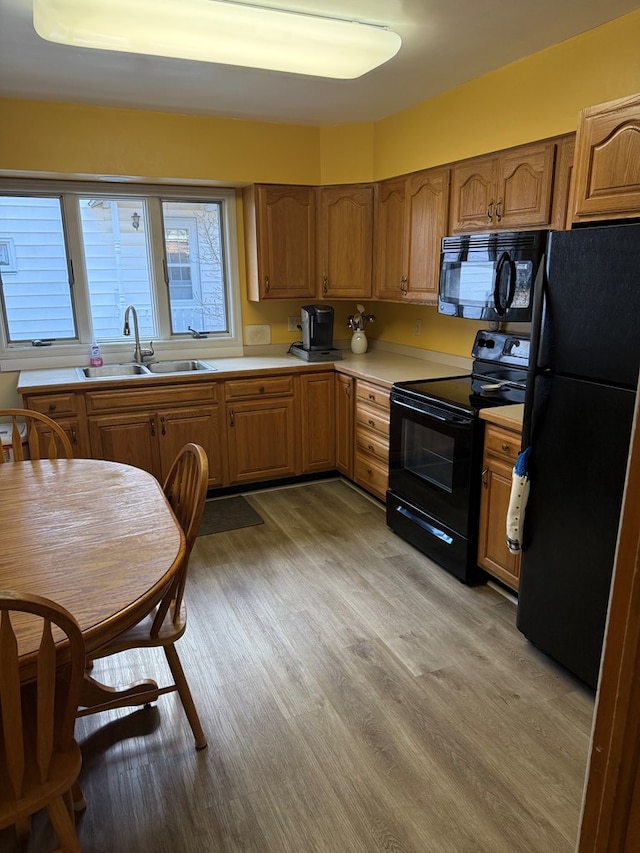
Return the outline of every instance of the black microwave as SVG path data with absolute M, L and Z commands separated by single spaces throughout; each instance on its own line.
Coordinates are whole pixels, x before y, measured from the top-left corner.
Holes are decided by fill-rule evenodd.
M 504 322 L 531 322 L 534 284 L 539 271 L 544 269 L 544 260 L 548 231 L 488 233 L 446 237 L 442 238 L 438 301 L 438 313 L 477 320 Z

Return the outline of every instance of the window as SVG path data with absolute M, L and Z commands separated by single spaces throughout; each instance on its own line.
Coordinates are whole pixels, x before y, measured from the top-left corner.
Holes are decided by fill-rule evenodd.
M 192 341 L 196 333 L 206 333 L 209 345 L 240 346 L 235 249 L 235 218 L 233 190 L 182 189 L 168 194 L 167 188 L 125 187 L 103 184 L 56 184 L 44 182 L 20 183 L 20 192 L 12 191 L 17 181 L 0 182 L 0 303 L 3 359 L 33 356 L 32 347 L 47 344 L 49 358 L 55 353 L 69 355 L 74 344 L 80 354 L 94 336 L 103 346 L 130 344 L 123 334 L 123 315 L 128 304 L 136 306 L 141 337 L 175 349 Z

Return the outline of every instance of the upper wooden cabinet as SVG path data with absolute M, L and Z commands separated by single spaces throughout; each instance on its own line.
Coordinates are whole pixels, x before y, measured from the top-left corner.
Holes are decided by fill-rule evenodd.
M 585 109 L 581 111 L 576 140 L 573 194 L 574 202 L 574 221 L 579 222 L 610 218 L 614 219 L 640 216 L 640 94 Z
M 374 184 L 327 186 L 319 187 L 318 260 L 318 271 L 320 283 L 320 296 L 327 298 L 370 298 L 372 292 L 374 194 Z
M 248 291 L 248 298 L 253 301 L 268 299 L 314 298 L 316 291 L 316 188 L 303 186 L 255 185 L 244 188 L 243 203 Z
M 375 299 L 414 302 L 437 302 L 437 296 L 441 239 L 447 232 L 450 169 L 430 169 L 381 182 L 377 188 L 375 238 L 374 295 Z
M 522 146 L 505 151 L 498 155 L 489 155 L 462 162 L 454 165 L 452 172 L 450 229 L 452 233 L 461 233 L 500 229 L 517 229 L 543 227 L 551 224 L 552 194 L 557 143 L 552 141 Z

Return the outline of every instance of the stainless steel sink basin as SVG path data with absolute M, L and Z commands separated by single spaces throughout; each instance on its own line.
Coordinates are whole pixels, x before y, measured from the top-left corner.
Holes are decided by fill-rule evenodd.
M 151 363 L 145 365 L 146 369 L 152 373 L 159 374 L 198 371 L 210 371 L 215 369 L 197 360 L 176 360 L 174 361 L 162 361 Z
M 105 365 L 97 367 L 86 367 L 79 369 L 81 375 L 87 378 L 110 378 L 140 375 L 149 375 L 147 367 L 134 363 L 128 364 L 117 364 Z

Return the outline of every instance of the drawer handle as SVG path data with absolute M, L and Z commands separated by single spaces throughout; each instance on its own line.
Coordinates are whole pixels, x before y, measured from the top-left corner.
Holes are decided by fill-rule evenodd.
M 510 445 L 508 444 L 509 443 L 503 442 L 501 446 L 503 451 L 505 452 L 509 452 L 510 450 Z
M 265 392 L 265 387 L 260 385 L 258 389 L 261 394 Z
M 376 398 L 374 393 L 369 393 L 368 395 L 368 399 L 372 401 L 375 401 Z
M 374 475 L 373 474 L 373 472 L 371 468 L 367 468 L 367 474 L 370 476 Z
M 374 452 L 374 446 L 370 444 L 367 447 L 370 452 Z
M 375 421 L 371 419 L 368 420 L 368 425 L 372 427 L 375 427 Z
M 48 408 L 50 412 L 52 412 L 56 410 L 57 406 L 55 403 L 50 403 Z

